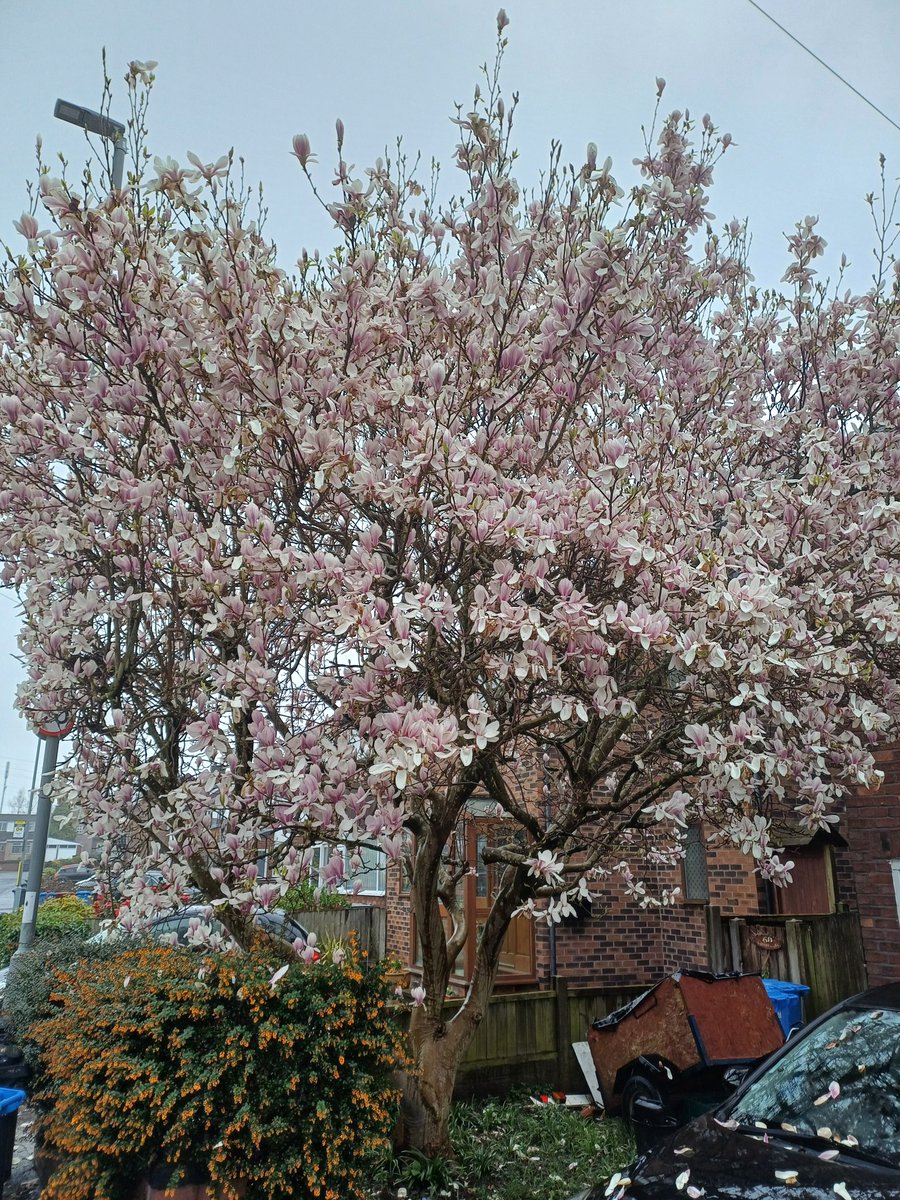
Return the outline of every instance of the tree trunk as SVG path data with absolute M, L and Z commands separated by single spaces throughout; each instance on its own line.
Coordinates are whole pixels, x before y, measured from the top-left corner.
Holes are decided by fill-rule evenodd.
M 402 1090 L 401 1120 L 396 1139 L 399 1148 L 419 1150 L 429 1157 L 453 1157 L 449 1133 L 450 1109 L 459 1066 L 465 1051 L 471 1041 L 479 1022 L 474 1013 L 467 1012 L 465 1004 L 447 1024 L 428 1017 L 422 1009 L 413 1009 L 410 1025 L 410 1053 L 414 1066 L 400 1078 Z
M 489 913 L 477 935 L 474 967 L 464 1000 L 449 1021 L 444 1018 L 445 999 L 451 972 L 462 947 L 455 935 L 448 940 L 442 909 L 441 888 L 442 854 L 472 788 L 467 784 L 457 795 L 444 798 L 443 810 L 436 805 L 429 823 L 419 825 L 410 898 L 416 918 L 421 953 L 424 1006 L 412 1009 L 409 1038 L 412 1067 L 402 1080 L 401 1122 L 397 1140 L 399 1148 L 417 1149 L 430 1157 L 454 1155 L 449 1136 L 450 1107 L 460 1062 L 487 1010 L 497 971 L 503 939 L 526 888 L 527 870 L 522 866 L 505 867 Z M 476 932 L 464 924 L 472 938 Z

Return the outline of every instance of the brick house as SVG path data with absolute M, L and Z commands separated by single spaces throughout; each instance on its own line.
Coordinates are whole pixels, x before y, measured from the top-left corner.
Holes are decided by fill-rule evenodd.
M 870 985 L 900 980 L 900 744 L 894 744 L 876 752 L 876 760 L 885 777 L 881 788 L 873 791 L 857 791 L 847 800 L 847 810 L 841 825 L 848 843 L 848 877 L 845 886 L 853 891 L 853 898 L 859 913 Z
M 880 755 L 887 779 L 880 792 L 859 794 L 849 800 L 838 831 L 813 835 L 787 823 L 776 824 L 773 839 L 795 863 L 792 886 L 783 890 L 764 885 L 754 871 L 752 860 L 733 847 L 709 845 L 700 826 L 690 830 L 683 864 L 650 878 L 655 885 L 681 888 L 677 902 L 662 909 L 641 909 L 613 879 L 605 886 L 594 885 L 591 908 L 553 928 L 525 917 L 513 920 L 501 961 L 496 988 L 507 991 L 546 989 L 556 974 L 575 987 L 642 987 L 681 967 L 710 967 L 707 914 L 712 905 L 722 918 L 824 914 L 859 907 L 872 982 L 900 976 L 900 747 Z M 386 909 L 386 951 L 415 973 L 416 933 L 402 867 L 394 864 L 370 879 L 358 901 Z M 461 884 L 469 927 L 475 929 L 490 905 L 492 868 L 483 863 L 480 853 L 500 824 L 491 814 L 493 803 L 486 799 L 477 801 L 458 838 L 457 857 L 475 866 Z M 468 978 L 473 951 L 470 945 L 457 963 L 456 980 L 461 986 Z
M 708 968 L 710 961 L 707 930 L 707 909 L 714 905 L 723 918 L 765 914 L 826 913 L 853 903 L 856 895 L 844 840 L 840 835 L 810 835 L 785 826 L 779 833 L 797 866 L 798 890 L 765 888 L 753 870 L 753 861 L 732 846 L 709 846 L 700 827 L 690 830 L 684 863 L 651 879 L 656 885 L 682 888 L 676 904 L 660 909 L 643 909 L 627 896 L 615 880 L 593 889 L 591 909 L 554 927 L 524 917 L 515 920 L 509 930 L 496 985 L 500 990 L 528 990 L 550 988 L 554 974 L 565 978 L 571 986 L 644 986 L 681 967 Z M 461 883 L 469 926 L 474 928 L 490 904 L 491 870 L 481 861 L 480 852 L 491 836 L 491 820 L 475 812 L 461 836 L 460 856 L 476 867 Z M 400 866 L 387 869 L 383 904 L 386 909 L 388 951 L 415 972 L 415 925 Z M 466 980 L 470 964 L 464 951 L 455 974 L 460 985 Z M 900 850 L 900 820 L 896 830 Z

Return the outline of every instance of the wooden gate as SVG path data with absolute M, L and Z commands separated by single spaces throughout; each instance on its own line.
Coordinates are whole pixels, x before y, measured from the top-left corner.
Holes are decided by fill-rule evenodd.
M 718 959 L 724 969 L 759 973 L 765 976 L 807 985 L 811 989 L 805 1004 L 805 1014 L 808 1020 L 845 998 L 865 989 L 867 977 L 858 915 L 852 911 L 803 917 L 767 916 L 734 918 L 709 922 L 711 961 Z M 720 944 L 717 948 L 713 942 L 720 939 Z

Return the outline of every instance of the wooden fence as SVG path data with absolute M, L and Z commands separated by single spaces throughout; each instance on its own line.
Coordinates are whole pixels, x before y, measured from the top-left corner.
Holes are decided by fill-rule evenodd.
M 552 990 L 496 994 L 464 1057 L 457 1082 L 457 1095 L 500 1094 L 514 1085 L 585 1092 L 585 1082 L 571 1047 L 573 1042 L 585 1040 L 591 1022 L 616 1010 L 645 989 L 637 987 L 570 988 L 564 979 L 556 977 Z M 808 985 L 812 991 L 806 1000 L 805 1013 L 808 1020 L 867 985 L 858 916 L 848 912 L 799 918 L 770 916 L 723 919 L 717 908 L 707 909 L 709 964 L 713 971 L 743 970 Z M 355 932 L 361 948 L 377 961 L 385 954 L 386 916 L 384 909 L 361 905 L 344 910 L 293 913 L 303 926 L 316 933 L 319 943 Z M 446 1008 L 448 1020 L 461 1000 L 448 1000 Z
M 385 957 L 386 914 L 384 909 L 368 905 L 353 905 L 349 908 L 320 911 L 296 911 L 289 914 L 309 931 L 315 933 L 319 946 L 331 939 L 346 939 L 351 933 L 355 934 L 361 951 L 366 952 L 372 961 L 378 961 Z
M 573 1042 L 585 1040 L 590 1023 L 626 1003 L 643 989 L 637 988 L 614 989 L 604 988 L 569 989 L 564 979 L 556 978 L 553 990 L 495 995 L 490 1001 L 487 1014 L 465 1054 L 458 1078 L 456 1092 L 458 1096 L 501 1093 L 513 1085 L 526 1085 L 544 1092 L 553 1089 L 586 1093 L 586 1084 L 571 1047 Z M 459 1002 L 448 1002 L 447 1013 L 449 1018 Z
M 585 1082 L 571 1047 L 573 1042 L 585 1040 L 590 1023 L 628 1002 L 641 988 L 569 988 L 565 980 L 557 977 L 552 990 L 499 994 L 490 999 L 487 1014 L 465 1054 L 457 1082 L 457 1096 L 501 1094 L 513 1085 L 524 1085 L 544 1091 L 551 1089 L 586 1092 Z M 386 910 L 357 904 L 351 908 L 322 911 L 295 911 L 290 914 L 305 928 L 316 933 L 319 945 L 332 938 L 345 938 L 352 930 L 373 961 L 385 955 Z M 462 1001 L 449 999 L 445 1008 L 448 1020 Z
M 710 963 L 713 970 L 754 972 L 808 986 L 811 992 L 805 999 L 805 1016 L 808 1021 L 839 1001 L 867 987 L 865 963 L 858 914 L 851 912 L 795 917 L 763 916 L 722 919 L 716 908 L 708 909 Z

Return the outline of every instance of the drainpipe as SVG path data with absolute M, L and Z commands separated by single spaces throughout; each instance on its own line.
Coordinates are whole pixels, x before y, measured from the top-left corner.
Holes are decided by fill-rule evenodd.
M 545 752 L 542 757 L 543 767 L 543 791 L 545 827 L 549 827 L 552 811 L 548 766 L 549 762 L 549 754 Z M 549 978 L 552 985 L 557 973 L 556 922 L 549 922 Z

